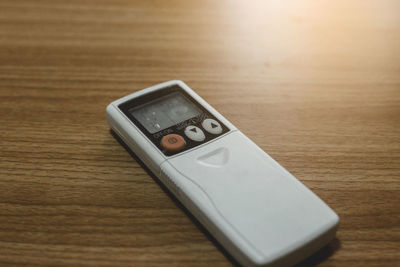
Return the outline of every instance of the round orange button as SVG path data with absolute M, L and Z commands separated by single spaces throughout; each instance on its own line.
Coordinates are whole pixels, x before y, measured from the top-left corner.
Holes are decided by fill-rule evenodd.
M 181 150 L 185 146 L 185 142 L 184 138 L 180 135 L 176 134 L 168 134 L 162 138 L 161 143 L 162 147 L 167 150 L 172 152 Z

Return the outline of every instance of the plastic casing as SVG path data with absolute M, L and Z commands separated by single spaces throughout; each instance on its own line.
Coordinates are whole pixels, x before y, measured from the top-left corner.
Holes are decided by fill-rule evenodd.
M 152 172 L 158 177 L 177 198 L 206 228 L 238 262 L 246 266 L 287 266 L 298 262 L 312 254 L 333 239 L 340 219 L 325 203 L 234 126 L 184 83 L 178 79 L 153 86 L 139 91 L 112 102 L 107 108 L 107 120 L 111 127 Z M 176 84 L 182 88 L 231 130 L 228 133 L 199 146 L 172 156 L 166 156 L 119 110 L 118 105 L 135 97 Z

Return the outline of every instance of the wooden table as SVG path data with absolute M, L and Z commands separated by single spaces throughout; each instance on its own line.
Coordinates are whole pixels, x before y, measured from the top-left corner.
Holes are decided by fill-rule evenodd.
M 166 80 L 182 79 L 335 210 L 342 219 L 336 240 L 300 265 L 343 266 L 400 266 L 400 2 L 396 0 L 356 1 L 135 1 L 116 0 L 30 1 L 1 0 L 0 6 L 0 265 L 77 265 L 110 266 L 123 265 L 229 266 L 235 263 L 188 213 L 129 154 L 110 133 L 105 118 L 105 108 L 108 103 L 129 93 Z

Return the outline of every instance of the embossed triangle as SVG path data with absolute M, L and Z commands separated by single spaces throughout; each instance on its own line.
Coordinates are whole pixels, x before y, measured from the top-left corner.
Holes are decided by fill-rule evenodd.
M 200 163 L 207 166 L 215 167 L 219 167 L 226 164 L 228 162 L 229 158 L 229 150 L 226 148 L 219 148 L 217 149 L 202 156 L 201 156 L 197 159 L 199 163 Z

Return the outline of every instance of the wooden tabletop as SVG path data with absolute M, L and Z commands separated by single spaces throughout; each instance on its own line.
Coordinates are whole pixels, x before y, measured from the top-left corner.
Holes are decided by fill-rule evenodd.
M 341 219 L 336 239 L 300 265 L 341 266 L 400 266 L 400 2 L 396 0 L 339 1 L 171 1 L 84 0 L 60 1 L 1 0 L 0 8 L 0 265 L 42 265 L 145 266 L 162 265 L 189 266 L 229 266 L 236 263 L 204 229 L 111 135 L 105 117 L 105 105 L 127 94 L 163 81 L 179 79 L 184 81 L 337 212 Z

